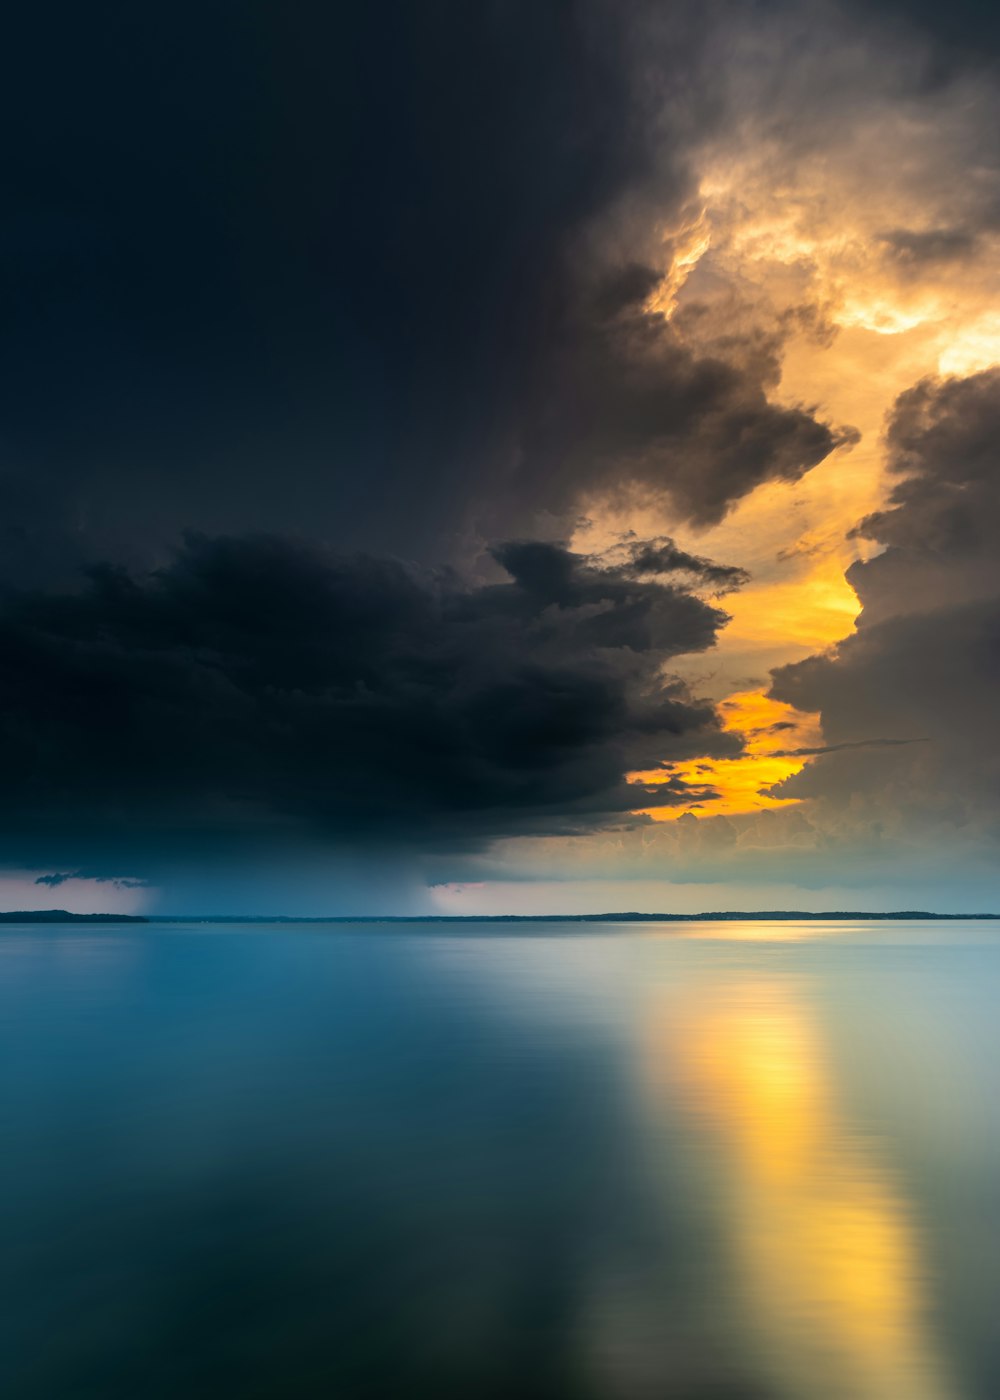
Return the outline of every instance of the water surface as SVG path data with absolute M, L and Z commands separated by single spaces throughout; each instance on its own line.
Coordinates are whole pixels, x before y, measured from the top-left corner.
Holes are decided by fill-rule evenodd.
M 291 925 L 9 926 L 0 931 L 0 1227 L 2 1231 L 0 1390 L 7 1400 L 358 1397 L 550 1397 L 554 1400 L 980 1400 L 1000 1396 L 1000 1098 L 994 1086 L 1000 1038 L 1000 928 L 989 923 L 815 923 L 674 925 Z

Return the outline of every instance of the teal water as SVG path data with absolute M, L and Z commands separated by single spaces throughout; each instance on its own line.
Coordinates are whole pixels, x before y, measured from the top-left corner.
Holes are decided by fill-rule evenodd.
M 1000 925 L 839 923 L 608 926 L 542 925 L 4 927 L 0 934 L 0 1393 L 8 1400 L 374 1397 L 550 1397 L 554 1400 L 994 1400 L 1000 1393 Z

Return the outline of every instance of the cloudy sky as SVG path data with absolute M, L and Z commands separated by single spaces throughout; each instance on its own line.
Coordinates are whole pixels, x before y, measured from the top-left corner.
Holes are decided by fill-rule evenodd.
M 0 901 L 7 906 L 313 913 L 769 908 L 998 908 L 1000 820 L 1000 146 L 1000 20 L 977 3 L 592 0 L 364 5 L 191 3 L 79 6 L 43 0 L 12 18 L 3 50 L 5 200 L 0 215 L 0 542 L 0 740 L 5 798 L 0 816 Z

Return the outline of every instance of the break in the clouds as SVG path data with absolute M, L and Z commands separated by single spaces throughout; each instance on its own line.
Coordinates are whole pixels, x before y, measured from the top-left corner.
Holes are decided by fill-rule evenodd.
M 692 882 L 776 886 L 788 875 L 806 891 L 840 886 L 861 898 L 874 887 L 895 903 L 945 901 L 953 907 L 981 907 L 994 899 L 997 847 L 1000 840 L 1000 782 L 995 726 L 1000 696 L 1000 583 L 996 547 L 1000 516 L 1000 370 L 963 378 L 924 380 L 899 397 L 886 429 L 887 462 L 894 481 L 883 507 L 857 524 L 855 532 L 881 551 L 848 571 L 862 607 L 852 634 L 824 652 L 774 671 L 770 697 L 796 714 L 817 714 L 823 744 L 787 745 L 796 724 L 784 721 L 744 731 L 748 747 L 735 763 L 759 775 L 769 807 L 726 808 L 719 795 L 679 805 L 686 815 L 612 838 L 605 836 L 529 849 L 521 842 L 503 858 L 470 865 L 470 878 L 502 880 L 518 869 L 529 878 L 649 878 L 655 874 L 680 886 Z M 699 763 L 707 783 L 723 778 L 732 760 Z M 787 759 L 793 771 L 773 781 L 769 766 Z
M 733 586 L 733 572 L 674 550 L 669 541 L 631 542 L 605 563 L 544 542 L 505 544 L 494 552 L 506 578 L 470 587 L 450 573 L 430 575 L 386 559 L 332 556 L 302 543 L 265 538 L 191 540 L 167 568 L 139 580 L 115 569 L 96 572 L 82 593 L 24 593 L 8 598 L 2 610 L 5 812 L 5 848 L 26 865 L 77 860 L 99 875 L 107 857 L 138 871 L 165 850 L 187 859 L 288 847 L 298 840 L 434 849 L 475 846 L 510 832 L 568 832 L 635 823 L 635 808 L 680 800 L 682 782 L 646 792 L 626 776 L 670 757 L 735 754 L 740 741 L 722 730 L 715 710 L 663 678 L 663 664 L 676 655 L 712 647 L 726 614 L 686 586 L 693 580 Z

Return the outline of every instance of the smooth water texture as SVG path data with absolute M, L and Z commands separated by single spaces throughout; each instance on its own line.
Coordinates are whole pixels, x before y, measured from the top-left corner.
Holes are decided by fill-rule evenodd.
M 987 923 L 271 926 L 6 927 L 0 934 L 0 1213 L 2 1228 L 0 1391 L 7 1400 L 375 1397 L 742 1400 L 994 1400 L 1000 1393 L 1000 1097 L 995 1084 L 1000 1035 L 1000 927 Z

